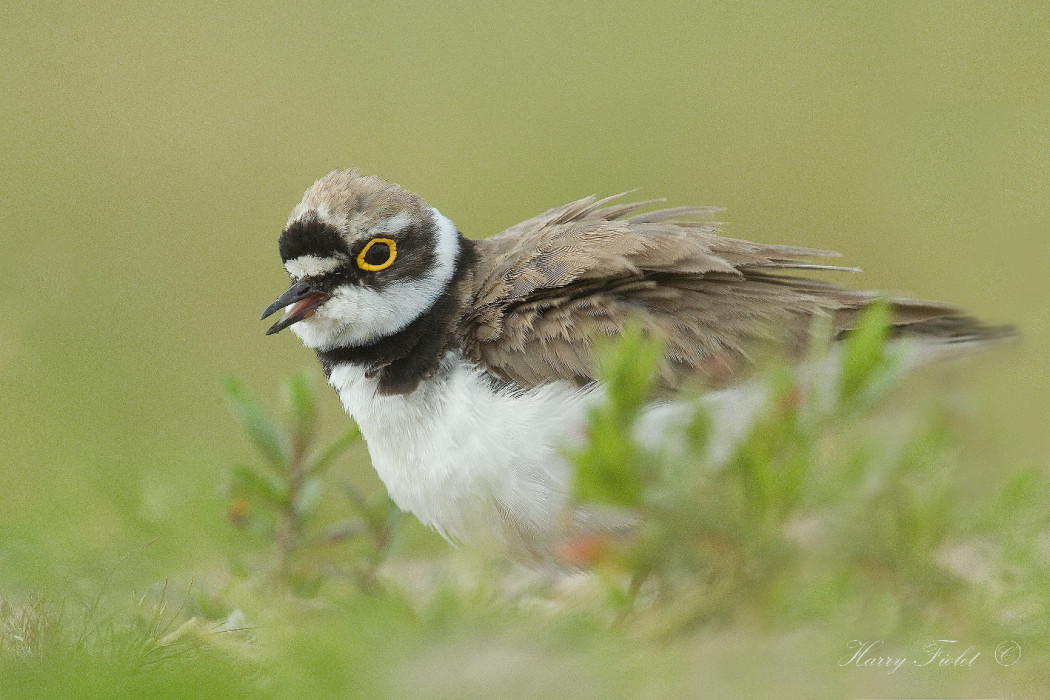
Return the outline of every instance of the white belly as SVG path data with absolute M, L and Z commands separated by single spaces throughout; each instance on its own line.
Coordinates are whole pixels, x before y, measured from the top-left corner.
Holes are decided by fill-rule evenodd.
M 564 381 L 525 391 L 494 388 L 479 369 L 456 354 L 449 354 L 436 375 L 408 395 L 379 396 L 376 380 L 366 377 L 362 367 L 347 364 L 334 367 L 328 382 L 336 389 L 347 412 L 356 420 L 366 441 L 373 465 L 395 503 L 451 540 L 507 547 L 514 553 L 547 559 L 552 545 L 571 530 L 625 526 L 632 519 L 583 511 L 567 513 L 570 473 L 562 450 L 580 440 L 587 408 L 602 397 L 602 388 L 582 390 Z M 706 458 L 714 467 L 726 459 L 768 397 L 764 383 L 750 382 L 737 387 L 705 395 L 702 403 L 712 422 L 713 435 Z M 695 403 L 675 401 L 648 405 L 634 429 L 640 445 L 656 451 L 688 449 L 681 432 L 696 410 Z
M 344 364 L 334 368 L 329 379 L 348 413 L 356 420 L 366 441 L 374 467 L 395 503 L 450 539 L 477 542 L 492 540 L 515 549 L 540 550 L 551 545 L 565 519 L 569 474 L 561 450 L 579 434 L 586 407 L 593 394 L 563 381 L 524 392 L 493 388 L 477 368 L 457 354 L 449 354 L 437 375 L 409 395 L 381 396 L 376 393 L 376 380 L 366 377 L 362 367 Z

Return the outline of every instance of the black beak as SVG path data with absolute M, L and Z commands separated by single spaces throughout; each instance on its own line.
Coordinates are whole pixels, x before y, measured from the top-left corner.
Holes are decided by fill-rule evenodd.
M 266 331 L 266 335 L 274 334 L 293 324 L 310 316 L 318 306 L 328 299 L 330 295 L 322 291 L 315 290 L 309 282 L 304 280 L 294 284 L 286 291 L 278 297 L 276 301 L 269 305 L 263 313 L 261 319 L 265 319 L 280 309 L 291 306 L 279 320 Z

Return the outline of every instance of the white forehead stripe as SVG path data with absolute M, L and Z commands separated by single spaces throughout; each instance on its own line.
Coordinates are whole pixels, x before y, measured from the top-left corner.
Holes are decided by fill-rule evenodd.
M 286 228 L 297 221 L 309 216 L 316 218 L 321 222 L 332 227 L 341 233 L 345 234 L 346 230 L 346 222 L 334 213 L 325 205 L 309 206 L 302 202 L 293 208 L 287 223 Z
M 346 261 L 345 256 L 322 257 L 306 254 L 286 262 L 284 266 L 287 272 L 295 279 L 323 275 L 336 269 Z

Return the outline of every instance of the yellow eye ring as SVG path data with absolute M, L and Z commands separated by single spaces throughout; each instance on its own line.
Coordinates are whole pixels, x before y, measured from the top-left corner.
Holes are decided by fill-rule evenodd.
M 369 241 L 356 258 L 357 266 L 363 270 L 370 271 L 377 271 L 382 270 L 390 266 L 394 261 L 397 254 L 395 241 L 387 238 L 374 238 Z M 383 262 L 376 264 L 370 263 L 366 261 L 366 257 L 370 250 L 373 246 L 380 243 L 385 244 L 389 250 L 389 257 Z

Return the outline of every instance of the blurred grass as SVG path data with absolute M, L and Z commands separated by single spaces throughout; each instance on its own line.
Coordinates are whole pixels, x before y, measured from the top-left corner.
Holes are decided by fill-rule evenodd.
M 281 417 L 274 416 L 237 380 L 225 382 L 230 409 L 260 456 L 261 464 L 229 467 L 227 519 L 242 533 L 226 564 L 203 572 L 204 581 L 172 586 L 168 580 L 135 594 L 114 580 L 129 559 L 149 556 L 149 548 L 129 554 L 77 596 L 0 598 L 0 693 L 23 697 L 490 697 L 495 696 L 618 697 L 726 694 L 783 695 L 785 681 L 793 694 L 872 692 L 1030 692 L 1050 680 L 1035 659 L 1015 670 L 992 659 L 1005 642 L 1037 658 L 1049 639 L 1046 486 L 1030 470 L 1008 469 L 979 493 L 967 492 L 958 458 L 955 428 L 948 414 L 919 418 L 903 437 L 868 419 L 870 410 L 900 379 L 902 363 L 885 342 L 888 306 L 876 303 L 845 344 L 838 376 L 774 369 L 758 380 L 766 385 L 767 401 L 747 434 L 722 463 L 705 460 L 712 434 L 703 408 L 654 446 L 633 438 L 654 383 L 662 348 L 635 329 L 601 352 L 606 398 L 591 411 L 584 444 L 572 450 L 578 504 L 625 507 L 642 517 L 640 526 L 592 549 L 591 574 L 552 576 L 477 557 L 471 550 L 422 553 L 400 546 L 388 498 L 371 501 L 346 484 L 354 517 L 330 502 L 338 480 L 327 459 L 359 438 L 355 428 L 329 445 L 313 445 L 316 422 L 314 390 L 304 373 L 286 379 Z M 897 671 L 847 661 L 863 639 L 908 656 Z M 948 667 L 921 668 L 931 642 L 946 645 Z M 781 678 L 778 661 L 765 659 L 756 648 L 792 654 L 794 673 Z
M 957 468 L 978 492 L 1012 464 L 1032 466 L 1030 489 L 1046 481 L 1050 382 L 1044 365 L 1050 338 L 1047 230 L 1050 226 L 1049 8 L 1043 3 L 869 3 L 835 7 L 804 3 L 590 3 L 571 7 L 556 3 L 331 7 L 236 2 L 210 6 L 104 3 L 13 3 L 0 7 L 0 150 L 0 298 L 4 309 L 0 343 L 0 590 L 19 599 L 42 589 L 75 596 L 96 591 L 119 560 L 108 587 L 131 591 L 182 573 L 221 570 L 241 541 L 222 512 L 222 466 L 242 458 L 245 447 L 215 387 L 229 373 L 264 388 L 310 359 L 293 338 L 264 339 L 256 315 L 283 285 L 274 242 L 289 210 L 312 179 L 335 167 L 356 166 L 419 191 L 471 236 L 485 236 L 551 206 L 588 194 L 640 187 L 639 196 L 728 206 L 729 235 L 840 250 L 868 272 L 850 282 L 955 301 L 982 317 L 1016 323 L 1024 339 L 1019 346 L 913 379 L 893 408 L 945 396 L 963 435 Z M 322 397 L 320 439 L 339 435 L 347 425 L 333 394 Z M 381 493 L 361 448 L 344 471 L 371 494 Z M 444 545 L 409 522 L 406 546 L 443 553 Z M 730 631 L 721 640 L 738 651 L 762 636 Z M 684 651 L 678 671 L 719 669 Z M 1037 575 L 1020 558 L 1018 579 Z M 780 636 L 767 643 L 791 657 Z

